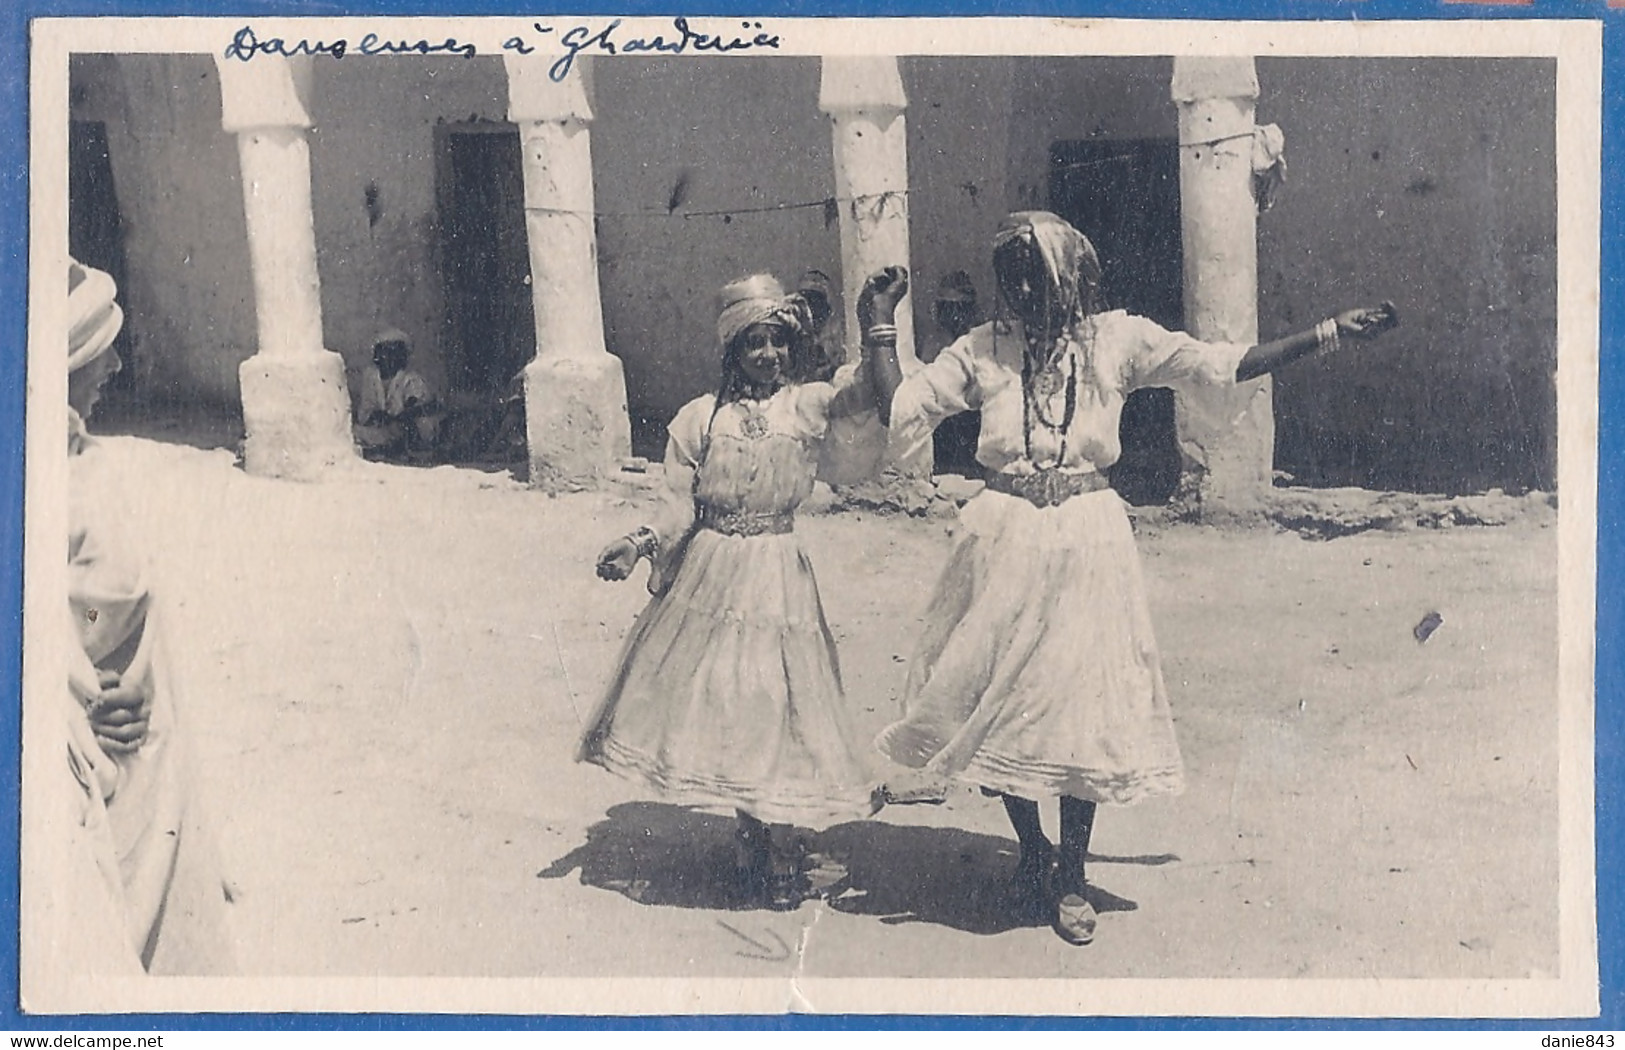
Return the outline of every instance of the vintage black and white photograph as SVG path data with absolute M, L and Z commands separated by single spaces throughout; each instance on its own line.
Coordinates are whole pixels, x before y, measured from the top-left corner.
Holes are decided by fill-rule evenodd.
M 1314 24 L 948 19 L 545 17 L 40 20 L 33 36 L 21 982 L 24 1011 L 385 1010 L 527 1013 L 893 1013 L 1521 1016 L 1597 1010 L 1592 708 L 1601 27 L 1584 22 Z

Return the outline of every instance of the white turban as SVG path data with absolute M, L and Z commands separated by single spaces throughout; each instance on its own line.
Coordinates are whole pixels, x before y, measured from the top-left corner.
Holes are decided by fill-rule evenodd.
M 785 289 L 776 278 L 767 274 L 757 274 L 734 281 L 725 286 L 720 293 L 717 329 L 720 344 L 725 350 L 738 335 L 753 325 L 768 322 L 786 323 L 787 319 L 785 312 L 787 307 Z
M 122 327 L 123 313 L 116 301 L 117 286 L 109 274 L 69 259 L 69 307 L 68 370 L 70 374 L 94 360 L 110 347 Z

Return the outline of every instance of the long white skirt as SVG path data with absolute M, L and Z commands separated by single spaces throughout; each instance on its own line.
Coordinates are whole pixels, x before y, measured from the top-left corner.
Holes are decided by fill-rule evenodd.
M 577 757 L 634 779 L 677 802 L 713 808 L 738 808 L 766 821 L 820 826 L 871 814 L 871 779 L 854 746 L 832 636 L 825 620 L 812 568 L 794 533 L 746 538 L 702 530 L 696 533 L 668 593 L 651 601 L 632 628 L 609 688 L 582 741 Z
M 1036 798 L 1064 795 L 1122 805 L 1183 790 L 1183 771 L 1130 523 L 1117 494 L 1107 490 L 1072 498 L 1059 507 L 1040 509 L 1020 498 L 986 491 L 968 503 L 960 515 L 965 532 L 935 589 L 906 683 L 903 719 L 882 732 L 876 746 L 895 762 L 1018 796 Z

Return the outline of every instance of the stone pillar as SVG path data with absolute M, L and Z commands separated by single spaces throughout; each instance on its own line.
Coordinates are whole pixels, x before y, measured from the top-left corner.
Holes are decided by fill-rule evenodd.
M 1185 325 L 1189 332 L 1204 341 L 1257 342 L 1257 286 L 1256 205 L 1252 190 L 1252 145 L 1258 84 L 1252 58 L 1177 57 L 1174 61 L 1171 95 L 1178 109 Z M 1179 499 L 1202 516 L 1229 515 L 1249 516 L 1259 510 L 1272 485 L 1274 431 L 1269 377 L 1235 387 L 1178 396 L 1175 428 L 1186 468 Z
M 620 360 L 607 352 L 604 339 L 594 216 L 595 203 L 589 128 L 592 116 L 582 82 L 590 60 L 578 59 L 568 78 L 557 83 L 548 76 L 549 58 L 505 55 L 509 91 L 509 119 L 521 128 L 525 205 L 536 337 L 536 356 L 524 369 L 531 484 L 551 492 L 591 489 L 603 482 L 630 453 L 630 426 L 623 370 Z
M 887 265 L 909 265 L 907 137 L 905 116 L 906 102 L 895 57 L 823 57 L 819 106 L 831 119 L 842 254 L 842 279 L 846 313 L 846 329 L 854 343 L 860 336 L 855 303 L 867 277 Z M 906 373 L 917 366 L 912 310 L 900 307 L 897 314 L 899 360 Z
M 245 467 L 252 474 L 310 480 L 329 466 L 355 458 L 343 359 L 324 348 L 312 205 L 309 146 L 311 70 L 309 58 L 286 59 L 262 56 L 247 62 L 215 56 L 221 83 L 223 129 L 237 135 L 255 299 L 258 349 L 239 369 L 246 438 Z
M 833 57 L 822 58 L 819 107 L 831 120 L 842 257 L 842 280 L 848 341 L 854 346 L 862 336 L 855 311 L 858 297 L 868 276 L 888 265 L 909 266 L 908 188 L 906 102 L 896 58 L 883 56 Z M 898 359 L 905 375 L 920 366 L 915 349 L 912 298 L 919 290 L 911 286 L 910 297 L 896 312 Z M 929 445 L 917 460 L 895 464 L 904 476 L 928 478 L 933 467 Z

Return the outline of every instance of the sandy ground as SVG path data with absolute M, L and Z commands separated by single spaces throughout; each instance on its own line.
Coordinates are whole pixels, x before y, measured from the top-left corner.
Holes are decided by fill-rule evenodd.
M 877 820 L 831 828 L 816 845 L 848 862 L 851 884 L 840 898 L 785 913 L 733 909 L 723 886 L 731 822 L 650 801 L 636 786 L 571 760 L 575 737 L 645 596 L 641 583 L 601 584 L 590 568 L 601 543 L 648 517 L 638 492 L 551 499 L 494 474 L 365 465 L 317 486 L 248 478 L 222 453 L 120 437 L 110 444 L 148 488 L 138 512 L 156 529 L 201 752 L 202 778 L 241 897 L 236 910 L 245 969 L 252 974 L 309 975 L 859 976 L 1336 977 L 1529 977 L 1557 972 L 1556 530 L 1534 522 L 1509 527 L 1372 533 L 1321 543 L 1274 531 L 1145 530 L 1141 546 L 1191 786 L 1181 798 L 1101 812 L 1090 876 L 1109 897 L 1096 944 L 1080 949 L 1005 917 L 996 900 L 1015 847 L 998 805 L 962 788 L 943 806 L 891 808 Z M 952 522 L 841 513 L 804 515 L 802 527 L 840 644 L 850 697 L 866 733 L 891 719 L 918 616 L 951 541 Z M 1444 623 L 1422 644 L 1412 628 L 1432 610 Z

